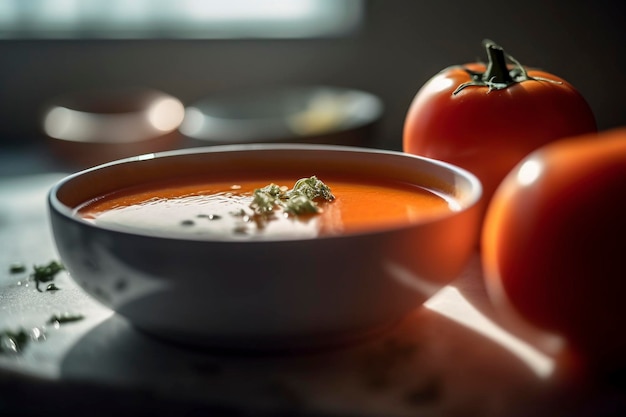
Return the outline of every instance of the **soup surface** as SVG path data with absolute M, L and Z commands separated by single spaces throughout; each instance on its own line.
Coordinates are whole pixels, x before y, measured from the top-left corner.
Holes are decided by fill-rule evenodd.
M 417 222 L 459 209 L 457 202 L 451 198 L 411 184 L 379 181 L 365 181 L 347 178 L 319 177 L 331 190 L 336 199 L 329 201 L 316 201 L 321 210 L 318 214 L 295 215 L 286 213 L 278 208 L 268 215 L 258 215 L 250 208 L 254 190 L 264 187 L 271 183 L 291 188 L 300 177 L 257 177 L 253 180 L 211 181 L 197 179 L 171 180 L 126 189 L 97 198 L 76 208 L 76 213 L 86 220 L 102 225 L 151 235 L 220 240 L 306 238 L 374 230 L 395 225 Z

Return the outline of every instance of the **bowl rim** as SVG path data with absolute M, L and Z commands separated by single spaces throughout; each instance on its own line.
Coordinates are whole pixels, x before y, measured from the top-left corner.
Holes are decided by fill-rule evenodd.
M 50 214 L 55 213 L 81 226 L 106 232 L 150 239 L 173 241 L 213 243 L 241 245 L 264 244 L 333 239 L 341 239 L 352 238 L 356 236 L 372 236 L 407 229 L 408 226 L 415 226 L 442 220 L 465 212 L 477 206 L 482 198 L 483 190 L 482 184 L 476 175 L 461 167 L 444 161 L 399 151 L 354 146 L 298 143 L 243 143 L 197 147 L 143 154 L 119 159 L 98 165 L 70 174 L 59 180 L 49 189 L 47 197 Z M 357 153 L 372 155 L 385 155 L 393 157 L 414 159 L 423 162 L 434 165 L 463 178 L 470 184 L 470 191 L 465 198 L 467 202 L 460 211 L 448 212 L 438 216 L 434 216 L 423 222 L 401 223 L 381 228 L 371 229 L 361 231 L 311 237 L 247 239 L 232 239 L 198 238 L 177 236 L 155 235 L 108 226 L 98 225 L 81 218 L 75 214 L 73 208 L 60 201 L 57 195 L 62 187 L 77 178 L 109 167 L 148 160 L 181 157 L 203 154 L 238 152 L 269 151 L 273 150 L 290 151 L 318 151 Z

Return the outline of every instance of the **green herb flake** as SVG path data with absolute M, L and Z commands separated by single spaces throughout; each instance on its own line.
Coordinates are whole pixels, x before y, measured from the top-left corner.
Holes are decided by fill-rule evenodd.
M 25 265 L 20 263 L 15 263 L 11 265 L 10 264 L 9 272 L 12 274 L 17 274 L 26 272 L 27 269 Z
M 20 330 L 16 332 L 8 330 L 6 331 L 0 332 L 0 354 L 11 353 L 20 353 L 25 347 L 29 340 L 29 335 L 24 329 L 20 329 Z
M 281 187 L 272 183 L 265 187 L 255 190 L 253 194 L 253 200 L 249 207 L 258 215 L 266 215 L 272 213 L 278 207 L 283 209 L 286 213 L 295 215 L 304 214 L 315 214 L 321 211 L 314 200 L 318 199 L 322 199 L 326 201 L 331 201 L 335 199 L 329 187 L 315 176 L 299 179 L 291 190 L 286 187 Z
M 57 274 L 65 269 L 63 265 L 56 261 L 52 261 L 47 265 L 40 266 L 34 265 L 33 268 L 33 272 L 30 276 L 35 280 L 37 291 L 44 292 L 39 288 L 38 284 L 53 281 Z
M 272 183 L 260 189 L 256 189 L 253 193 L 253 200 L 250 206 L 257 214 L 267 214 L 272 212 L 275 208 L 281 204 L 281 200 L 284 196 L 283 190 L 277 185 Z
M 257 191 L 275 198 L 282 198 L 284 193 L 284 188 L 277 185 L 273 183 L 270 184 L 258 190 Z
M 293 197 L 289 198 L 285 204 L 284 209 L 286 213 L 298 215 L 303 214 L 315 214 L 321 211 L 318 206 L 315 202 L 304 195 L 294 195 Z
M 60 326 L 62 324 L 74 322 L 79 321 L 84 319 L 84 316 L 80 314 L 76 314 L 64 313 L 65 314 L 57 315 L 55 314 L 48 319 L 47 324 L 52 325 L 56 327 Z
M 29 330 L 22 328 L 16 331 L 10 330 L 0 331 L 0 355 L 5 354 L 20 354 L 30 342 L 42 342 L 48 339 L 45 325 L 40 327 L 34 327 Z M 84 317 L 78 314 L 74 315 L 67 313 L 60 315 L 54 315 L 45 323 L 52 326 L 58 330 L 61 324 L 82 320 Z
M 46 291 L 57 291 L 61 289 L 58 287 L 53 283 L 50 283 L 52 284 L 48 284 L 46 288 Z
M 317 198 L 322 198 L 327 201 L 331 201 L 335 199 L 329 187 L 315 176 L 310 176 L 312 177 L 299 179 L 295 184 L 293 189 L 287 192 L 288 197 L 295 195 L 305 195 L 308 199 L 313 200 Z

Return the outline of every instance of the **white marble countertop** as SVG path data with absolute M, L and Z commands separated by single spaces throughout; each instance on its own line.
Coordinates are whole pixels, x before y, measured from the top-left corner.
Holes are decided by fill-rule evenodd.
M 619 416 L 626 410 L 624 374 L 617 379 L 594 381 L 580 379 L 547 352 L 542 338 L 513 323 L 501 321 L 490 306 L 483 287 L 477 256 L 460 278 L 390 330 L 359 343 L 330 350 L 284 354 L 252 354 L 192 349 L 160 341 L 136 331 L 126 320 L 89 298 L 64 271 L 53 280 L 59 291 L 38 291 L 28 272 L 10 273 L 11 264 L 19 262 L 29 267 L 58 259 L 48 223 L 45 192 L 62 174 L 17 175 L 0 181 L 0 332 L 37 329 L 43 336 L 26 344 L 20 353 L 0 352 L 0 415 L 37 416 L 61 411 L 68 415 L 225 415 L 398 417 L 405 416 Z M 53 314 L 81 314 L 85 319 L 56 326 L 46 323 Z

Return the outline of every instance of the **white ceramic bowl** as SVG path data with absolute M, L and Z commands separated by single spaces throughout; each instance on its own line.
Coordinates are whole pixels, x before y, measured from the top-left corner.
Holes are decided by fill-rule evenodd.
M 60 257 L 73 278 L 85 291 L 129 320 L 138 328 L 163 338 L 200 345 L 233 348 L 265 349 L 314 347 L 348 341 L 389 326 L 419 306 L 435 292 L 459 275 L 475 248 L 479 217 L 476 203 L 481 195 L 481 185 L 473 175 L 457 167 L 441 162 L 397 152 L 327 145 L 265 145 L 216 146 L 138 156 L 98 166 L 69 176 L 54 186 L 48 195 L 52 228 Z M 74 214 L 74 208 L 85 201 L 132 184 L 192 174 L 207 175 L 243 166 L 260 170 L 277 164 L 300 167 L 305 172 L 338 172 L 403 181 L 446 193 L 458 202 L 460 209 L 429 220 L 375 231 L 295 240 L 203 240 L 153 236 L 95 225 Z M 259 270 L 271 272 L 259 276 Z
M 201 146 L 221 144 L 260 143 L 303 143 L 332 144 L 356 146 L 369 146 L 372 139 L 372 135 L 383 111 L 383 104 L 381 99 L 371 93 L 359 90 L 327 86 L 285 86 L 272 88 L 217 92 L 186 107 L 184 120 L 179 129 L 185 135 L 192 146 Z

